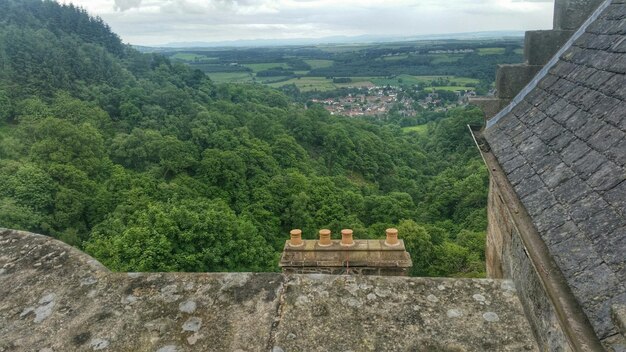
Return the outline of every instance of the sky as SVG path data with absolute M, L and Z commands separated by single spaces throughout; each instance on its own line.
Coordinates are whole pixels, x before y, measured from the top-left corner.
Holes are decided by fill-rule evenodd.
M 388 36 L 405 36 L 490 31 L 548 29 L 552 28 L 553 0 L 231 0 L 60 0 L 65 3 L 73 3 L 104 19 L 124 42 L 137 45 L 155 45 L 178 42 L 212 42 L 236 40 L 304 38 L 319 38 L 331 36 L 352 36 L 365 35 Z

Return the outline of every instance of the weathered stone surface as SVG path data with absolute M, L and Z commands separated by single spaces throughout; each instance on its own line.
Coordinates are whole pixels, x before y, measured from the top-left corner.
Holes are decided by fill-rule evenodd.
M 487 242 L 487 271 L 491 277 L 505 277 L 513 280 L 539 347 L 543 351 L 570 351 L 568 341 L 558 319 L 555 308 L 543 287 L 541 280 L 530 259 L 522 242 L 519 229 L 514 224 L 513 217 L 516 213 L 508 208 L 496 183 L 491 179 L 490 183 Z M 558 236 L 564 237 L 560 241 L 569 238 L 570 228 L 564 225 L 559 228 Z
M 201 274 L 167 273 L 163 274 L 111 273 L 88 256 L 51 238 L 20 232 L 0 230 L 0 267 L 4 270 L 0 276 L 0 351 L 37 351 L 46 348 L 52 351 L 156 351 L 160 349 L 176 351 L 204 350 L 221 351 L 260 351 L 265 349 L 279 303 L 278 296 L 285 280 L 280 274 Z
M 612 307 L 612 310 L 613 318 L 620 331 L 620 333 L 624 336 L 626 336 L 626 304 L 617 304 Z
M 554 21 L 554 28 L 562 30 L 577 30 L 582 24 L 603 0 L 555 0 Z
M 232 273 L 112 273 L 85 254 L 51 238 L 23 232 L 0 229 L 0 351 L 330 351 L 343 350 L 366 351 L 389 351 L 421 349 L 467 351 L 497 350 L 504 351 L 537 350 L 512 282 L 503 280 L 457 279 L 436 279 L 366 276 L 299 275 Z
M 333 277 L 309 275 L 293 277 L 285 286 L 285 303 L 275 345 L 285 351 L 350 351 L 517 351 L 532 350 L 536 348 L 527 331 L 521 334 L 517 331 L 504 332 L 505 326 L 527 326 L 513 287 L 510 282 L 495 280 L 465 280 L 337 276 Z
M 574 32 L 571 30 L 538 30 L 536 31 L 527 31 L 525 34 L 524 55 L 529 65 L 545 65 L 565 43 Z
M 494 97 L 476 97 L 474 98 L 470 98 L 470 104 L 474 105 L 481 108 L 484 113 L 486 119 L 490 119 L 495 115 L 511 101 L 507 99 L 501 99 Z
M 524 86 L 526 86 L 542 67 L 538 65 L 514 64 L 510 65 L 499 65 L 496 80 L 496 89 L 499 98 L 506 99 L 512 99 L 519 93 Z

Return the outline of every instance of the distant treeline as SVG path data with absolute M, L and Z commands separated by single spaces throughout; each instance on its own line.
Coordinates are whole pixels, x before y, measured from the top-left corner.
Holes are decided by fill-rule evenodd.
M 417 43 L 413 46 L 389 47 L 374 44 L 350 51 L 333 52 L 332 50 L 313 47 L 305 48 L 265 48 L 208 50 L 196 50 L 184 51 L 187 53 L 210 56 L 219 65 L 227 65 L 231 63 L 247 64 L 262 63 L 286 63 L 291 71 L 309 71 L 306 76 L 326 77 L 390 76 L 403 74 L 416 75 L 455 75 L 493 82 L 497 64 L 515 63 L 522 62 L 523 56 L 515 50 L 522 48 L 522 40 L 508 40 L 466 41 L 452 41 L 448 43 Z M 302 59 L 319 59 L 330 60 L 334 62 L 333 66 L 313 69 Z M 504 54 L 488 55 L 480 55 L 478 49 L 491 47 L 504 48 Z M 235 66 L 222 66 L 226 68 L 230 67 L 232 71 L 215 70 L 203 65 L 197 67 L 206 72 L 237 72 L 241 70 Z M 458 52 L 470 49 L 474 52 L 444 54 L 429 54 L 434 51 Z M 453 57 L 453 60 L 440 60 L 442 55 Z M 392 60 L 381 60 L 388 56 L 397 56 Z M 165 55 L 175 55 L 174 51 Z
M 522 56 L 514 51 L 519 46 L 506 46 L 504 54 L 497 55 L 479 55 L 477 52 L 453 55 L 461 55 L 456 61 L 435 62 L 437 58 L 433 55 L 411 56 L 405 58 L 390 60 L 373 60 L 370 55 L 359 56 L 349 55 L 335 58 L 333 66 L 313 69 L 306 76 L 338 77 L 371 76 L 385 76 L 405 74 L 418 76 L 431 75 L 443 75 L 467 77 L 488 81 L 495 81 L 496 64 L 517 63 L 522 61 Z

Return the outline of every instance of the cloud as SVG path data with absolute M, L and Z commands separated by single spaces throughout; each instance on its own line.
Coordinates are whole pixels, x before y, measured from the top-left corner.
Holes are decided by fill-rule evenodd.
M 360 35 L 364 34 L 404 36 L 496 30 L 515 30 L 548 29 L 552 24 L 553 0 L 314 0 L 59 0 L 83 6 L 92 14 L 101 16 L 125 41 L 134 44 L 153 45 L 179 41 L 216 41 L 240 39 L 262 39 L 306 37 L 310 38 L 337 35 Z
M 115 1 L 114 9 L 117 11 L 123 11 L 121 12 L 128 10 L 132 8 L 137 8 L 141 6 L 142 0 L 115 0 L 114 3 Z

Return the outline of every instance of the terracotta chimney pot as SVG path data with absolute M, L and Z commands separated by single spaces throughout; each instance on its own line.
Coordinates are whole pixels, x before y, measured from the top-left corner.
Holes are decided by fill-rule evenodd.
M 304 243 L 301 236 L 303 232 L 299 229 L 294 229 L 290 231 L 290 237 L 289 246 L 294 247 L 298 247 L 303 245 Z
M 331 231 L 327 229 L 323 229 L 319 231 L 319 235 L 320 237 L 318 242 L 319 246 L 323 246 L 323 247 L 332 245 L 331 238 Z
M 386 230 L 386 236 L 385 245 L 390 246 L 395 246 L 399 245 L 398 236 L 398 230 L 394 228 L 391 228 Z
M 341 246 L 353 246 L 355 243 L 353 239 L 353 230 L 349 229 L 343 229 L 341 232 L 342 235 Z

